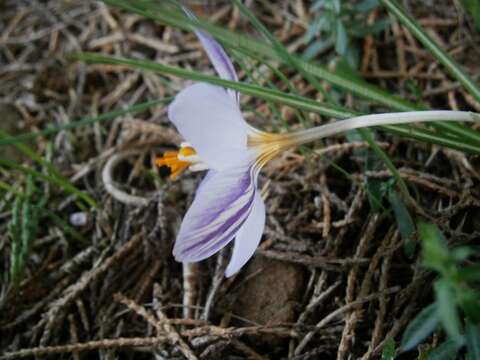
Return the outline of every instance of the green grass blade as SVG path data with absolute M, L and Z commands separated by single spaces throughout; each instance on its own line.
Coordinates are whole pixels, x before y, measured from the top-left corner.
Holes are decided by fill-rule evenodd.
M 278 53 L 272 46 L 248 36 L 235 33 L 201 20 L 195 23 L 178 12 L 161 5 L 157 2 L 124 0 L 104 0 L 105 3 L 139 14 L 143 16 L 170 26 L 186 30 L 190 30 L 192 25 L 198 26 L 219 40 L 225 45 L 230 48 L 234 48 L 248 55 L 254 53 L 272 60 L 283 60 Z M 413 103 L 392 94 L 360 79 L 353 80 L 343 74 L 318 64 L 313 64 L 303 60 L 302 58 L 296 55 L 291 55 L 299 66 L 307 73 L 324 80 L 332 84 L 361 97 L 396 110 L 403 111 L 420 110 L 425 109 L 423 105 Z
M 167 97 L 162 99 L 149 101 L 147 102 L 131 106 L 126 109 L 112 111 L 96 117 L 89 117 L 74 121 L 61 126 L 52 127 L 39 131 L 26 133 L 16 136 L 12 136 L 0 138 L 0 146 L 9 145 L 30 140 L 40 136 L 46 136 L 58 133 L 59 131 L 69 130 L 95 123 L 111 120 L 117 117 L 132 113 L 140 112 L 146 110 L 151 107 L 165 104 L 171 101 L 174 97 Z
M 444 51 L 420 26 L 413 17 L 409 15 L 405 9 L 395 0 L 381 0 L 381 2 L 390 12 L 396 16 L 399 20 L 431 53 L 447 70 L 450 74 L 462 84 L 477 101 L 480 101 L 480 86 L 472 80 L 454 60 L 451 56 Z
M 392 174 L 396 181 L 402 194 L 406 199 L 410 199 L 410 195 L 406 184 L 402 179 L 400 174 L 391 160 L 388 156 L 377 144 L 374 140 L 370 132 L 365 129 L 357 129 L 357 130 L 365 141 L 367 141 L 370 146 L 376 154 L 385 164 Z
M 400 136 L 417 140 L 427 143 L 431 143 L 455 149 L 474 154 L 479 154 L 479 144 L 473 144 L 470 142 L 463 139 L 455 138 L 444 136 L 426 129 L 417 127 L 401 125 L 396 126 L 388 125 L 384 125 L 382 129 Z
M 133 67 L 144 70 L 174 75 L 182 78 L 199 81 L 207 82 L 212 84 L 234 89 L 243 93 L 270 101 L 279 103 L 303 110 L 314 112 L 327 116 L 340 119 L 354 116 L 358 114 L 352 111 L 349 111 L 339 106 L 328 105 L 324 105 L 314 100 L 291 94 L 284 93 L 280 91 L 246 83 L 241 82 L 237 82 L 221 79 L 215 76 L 206 75 L 198 72 L 190 71 L 180 68 L 144 60 L 136 60 L 97 54 L 93 53 L 77 53 L 72 56 L 80 60 L 95 63 L 102 63 L 116 65 L 124 65 Z
M 184 14 L 174 10 L 156 1 L 110 0 L 103 0 L 108 4 L 116 6 L 170 26 L 187 30 L 191 30 L 192 26 L 198 27 L 209 33 L 223 43 L 226 47 L 235 49 L 242 52 L 248 56 L 255 57 L 262 56 L 274 61 L 278 60 L 283 61 L 282 57 L 276 49 L 272 46 L 248 36 L 238 34 L 214 25 L 200 19 L 194 21 L 184 16 Z M 306 73 L 319 78 L 363 98 L 399 111 L 409 111 L 427 109 L 424 105 L 410 102 L 377 87 L 358 77 L 354 78 L 345 73 L 340 69 L 332 70 L 318 64 L 313 64 L 306 61 L 299 56 L 290 55 L 296 64 Z M 449 132 L 450 128 L 443 123 L 431 123 L 430 126 Z M 462 124 L 453 124 L 449 127 L 460 128 L 468 132 L 474 132 Z
M 234 4 L 239 8 L 243 15 L 247 17 L 254 27 L 266 37 L 273 46 L 278 55 L 284 62 L 297 71 L 312 85 L 328 100 L 328 103 L 335 103 L 331 97 L 323 88 L 317 79 L 305 70 L 300 64 L 298 59 L 291 55 L 285 47 L 257 18 L 243 3 L 238 0 L 233 0 Z
M 144 60 L 136 60 L 91 53 L 77 53 L 72 55 L 74 58 L 88 62 L 130 66 L 138 69 L 173 75 L 186 79 L 207 82 L 212 84 L 234 89 L 243 93 L 269 101 L 280 103 L 301 110 L 313 112 L 329 117 L 339 119 L 343 119 L 359 115 L 361 114 L 339 106 L 325 105 L 314 100 L 300 96 L 286 93 L 280 91 L 246 83 L 229 81 L 217 77 L 204 74 L 162 64 Z M 480 154 L 480 146 L 475 146 L 460 139 L 456 141 L 447 138 L 430 131 L 412 127 L 406 127 L 398 125 L 381 126 L 379 129 L 396 132 L 407 138 L 411 138 L 437 144 L 453 147 L 460 150 Z
M 312 76 L 309 72 L 305 71 L 299 59 L 291 55 L 283 45 L 255 16 L 249 9 L 238 0 L 233 0 L 235 4 L 250 21 L 272 44 L 277 53 L 284 62 L 291 67 L 303 75 L 307 81 L 315 87 L 318 91 L 322 93 L 329 103 L 334 103 L 328 93 L 326 93 L 315 77 Z M 448 133 L 461 136 L 465 139 L 472 140 L 475 144 L 480 144 L 480 134 L 460 124 L 454 123 L 450 124 L 446 123 L 434 123 L 430 125 Z M 366 84 L 360 77 L 347 74 L 339 67 L 337 74 L 342 74 L 347 79 L 361 87 L 362 87 Z
M 64 179 L 52 176 L 48 176 L 40 172 L 30 168 L 18 164 L 12 161 L 0 158 L 0 165 L 8 168 L 20 171 L 28 175 L 29 174 L 58 186 L 68 193 L 78 196 L 81 199 L 88 205 L 93 208 L 97 208 L 98 206 L 93 198 L 88 195 L 80 190 Z

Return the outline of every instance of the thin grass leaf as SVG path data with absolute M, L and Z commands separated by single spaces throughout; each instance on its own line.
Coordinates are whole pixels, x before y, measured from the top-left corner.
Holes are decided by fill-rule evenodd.
M 303 68 L 300 64 L 298 59 L 292 56 L 284 46 L 256 17 L 245 5 L 238 0 L 233 0 L 234 3 L 249 20 L 255 28 L 263 34 L 270 42 L 277 53 L 284 62 L 302 74 L 309 83 L 327 99 L 328 103 L 334 104 L 332 97 L 326 92 L 317 79 L 303 69 Z
M 284 104 L 296 108 L 307 111 L 315 112 L 323 115 L 341 119 L 358 115 L 359 114 L 336 105 L 328 105 L 322 104 L 314 100 L 292 94 L 285 93 L 280 91 L 246 83 L 226 80 L 214 76 L 206 75 L 202 73 L 183 69 L 145 60 L 130 59 L 97 54 L 95 53 L 77 53 L 71 55 L 77 59 L 92 63 L 100 63 L 116 65 L 125 65 L 144 70 L 173 75 L 183 78 L 203 82 L 207 82 L 212 84 L 237 90 L 243 93 L 266 100 Z
M 194 23 L 182 14 L 159 4 L 150 2 L 126 0 L 104 0 L 105 3 L 139 14 L 143 16 L 160 22 L 167 25 L 189 31 L 192 25 L 198 26 L 219 40 L 225 45 L 231 48 L 237 49 L 247 55 L 254 53 L 273 60 L 281 60 L 281 58 L 272 46 L 245 35 L 237 34 L 221 27 L 210 24 L 208 22 L 200 20 Z M 303 69 L 307 73 L 324 80 L 332 84 L 361 97 L 400 111 L 421 110 L 425 107 L 410 102 L 381 89 L 365 81 L 354 81 L 323 66 L 306 62 L 298 56 L 292 55 Z
M 410 257 L 414 255 L 415 248 L 415 244 L 412 240 L 416 232 L 415 224 L 406 206 L 401 200 L 393 189 L 390 189 L 388 193 L 388 199 L 393 209 L 395 217 L 398 227 L 400 233 L 405 242 L 405 247 L 404 247 L 406 255 Z
M 462 68 L 454 61 L 452 57 L 443 50 L 422 28 L 413 17 L 409 15 L 405 9 L 395 0 L 380 0 L 383 5 L 388 9 L 388 11 L 395 15 L 399 20 L 431 53 L 447 70 L 454 78 L 458 80 L 477 101 L 480 101 L 480 86 L 472 80 L 470 76 L 464 72 Z
M 263 74 L 259 74 L 258 72 L 254 73 L 252 69 L 254 66 L 247 66 L 242 58 L 238 56 L 234 56 L 237 63 L 247 76 L 249 80 L 256 84 L 260 85 L 259 78 L 260 77 L 265 80 L 269 86 L 273 88 L 273 84 L 270 79 L 266 78 Z M 278 119 L 281 121 L 284 128 L 288 129 L 288 123 L 281 114 L 278 108 L 270 102 L 266 102 L 267 106 L 274 116 L 274 118 Z
M 98 207 L 94 199 L 82 191 L 73 186 L 71 183 L 62 179 L 46 175 L 40 172 L 25 166 L 16 163 L 12 161 L 0 158 L 0 165 L 8 168 L 17 170 L 25 174 L 35 176 L 61 188 L 68 193 L 78 196 L 82 200 L 89 206 L 94 208 Z
M 10 283 L 12 288 L 16 288 L 20 282 L 23 276 L 33 243 L 37 236 L 39 221 L 39 213 L 34 202 L 35 188 L 33 175 L 28 175 L 26 182 L 26 189 L 24 195 L 18 196 L 15 201 L 11 220 L 8 227 L 11 241 L 10 268 Z M 47 202 L 47 195 L 44 193 L 40 199 L 35 202 L 41 207 Z
M 377 144 L 374 140 L 370 133 L 365 129 L 357 129 L 357 130 L 365 141 L 367 141 L 372 149 L 376 154 L 385 164 L 392 174 L 396 181 L 402 194 L 406 199 L 410 199 L 410 195 L 406 184 L 403 180 L 400 174 L 389 157 Z
M 0 181 L 0 189 L 6 192 L 9 192 L 14 194 L 18 196 L 19 195 L 23 195 L 23 192 L 22 192 L 17 188 L 11 185 L 4 182 L 5 181 Z
M 144 70 L 173 75 L 186 79 L 207 82 L 216 85 L 233 89 L 252 96 L 290 106 L 297 109 L 308 111 L 331 117 L 338 119 L 343 119 L 359 115 L 359 113 L 344 108 L 340 106 L 326 105 L 311 99 L 300 96 L 241 82 L 230 81 L 192 71 L 144 60 L 136 60 L 90 53 L 76 53 L 71 56 L 77 59 L 93 63 L 102 63 L 116 65 L 125 65 Z M 464 151 L 474 153 L 480 154 L 480 145 L 475 146 L 460 140 L 456 141 L 440 136 L 433 132 L 425 129 L 395 125 L 377 127 L 383 129 L 401 134 L 405 137 L 420 140 L 431 143 L 447 146 Z
M 59 181 L 65 184 L 69 184 L 69 187 L 77 189 L 78 192 L 83 192 L 77 188 L 68 180 L 62 176 L 62 175 L 50 161 L 46 160 L 31 149 L 27 146 L 19 142 L 13 142 L 13 146 L 23 154 L 45 168 L 47 172 L 46 176 L 49 177 L 55 178 Z M 0 130 L 0 140 L 5 139 L 12 138 L 10 135 Z
M 168 97 L 157 100 L 154 100 L 131 106 L 125 109 L 112 111 L 95 117 L 89 117 L 74 121 L 60 126 L 50 127 L 40 131 L 30 132 L 15 136 L 11 136 L 0 138 L 0 146 L 11 145 L 16 143 L 25 142 L 40 136 L 47 136 L 55 134 L 61 131 L 69 130 L 80 127 L 113 119 L 128 114 L 144 111 L 154 106 L 163 105 L 173 100 L 173 97 Z
M 14 147 L 27 157 L 31 159 L 35 162 L 45 167 L 52 176 L 56 176 L 62 179 L 62 176 L 52 163 L 46 160 L 31 149 L 27 146 L 21 143 L 13 143 Z M 4 139 L 13 138 L 9 134 L 5 132 L 0 130 L 0 141 Z
M 140 14 L 144 16 L 171 26 L 187 30 L 190 30 L 192 25 L 199 27 L 218 39 L 227 46 L 238 50 L 249 56 L 256 53 L 274 60 L 283 60 L 276 49 L 269 45 L 244 35 L 240 35 L 211 24 L 200 19 L 193 21 L 182 14 L 169 8 L 164 5 L 154 1 L 110 0 L 105 0 L 106 3 Z M 324 80 L 343 89 L 359 96 L 379 103 L 396 110 L 405 111 L 426 109 L 424 105 L 420 104 L 414 104 L 391 94 L 361 79 L 351 79 L 340 73 L 317 64 L 308 63 L 299 57 L 294 55 L 289 55 L 295 62 L 299 66 L 307 73 Z M 431 123 L 432 127 L 449 131 L 448 127 L 443 123 Z M 453 124 L 452 127 L 461 128 L 467 131 L 474 131 L 461 124 Z
M 431 143 L 455 149 L 463 151 L 469 153 L 478 153 L 479 144 L 473 144 L 465 139 L 457 138 L 453 138 L 449 136 L 442 135 L 423 128 L 417 127 L 408 126 L 400 125 L 396 126 L 386 125 L 382 127 L 382 128 L 392 133 L 399 135 L 403 137 L 417 140 L 428 143 Z
M 10 259 L 10 279 L 11 285 L 14 289 L 17 285 L 20 275 L 21 271 L 21 259 L 22 253 L 21 248 L 22 244 L 21 239 L 21 217 L 23 201 L 22 198 L 17 196 L 13 204 L 12 211 L 12 216 L 8 224 L 7 229 L 7 233 L 9 237 L 11 242 Z
M 424 309 L 410 322 L 405 331 L 402 338 L 401 343 L 401 351 L 408 351 L 412 349 L 420 343 L 430 335 L 434 331 L 437 326 L 439 322 L 437 314 L 437 305 L 438 304 L 434 303 L 424 308 Z

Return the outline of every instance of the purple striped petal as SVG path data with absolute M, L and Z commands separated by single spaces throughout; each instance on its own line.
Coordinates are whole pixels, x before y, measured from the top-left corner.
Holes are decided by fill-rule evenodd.
M 260 193 L 256 191 L 252 209 L 248 217 L 238 232 L 235 239 L 234 246 L 231 259 L 225 271 L 225 276 L 229 277 L 233 275 L 241 269 L 253 255 L 259 244 L 264 230 L 266 216 L 265 205 Z
M 184 218 L 179 231 L 173 251 L 175 258 L 182 262 L 194 262 L 202 260 L 216 253 L 230 242 L 236 235 L 245 222 L 253 207 L 256 191 L 251 162 L 245 161 L 244 163 L 231 169 L 219 172 L 211 170 L 202 182 L 198 189 L 194 200 Z
M 235 71 L 233 64 L 221 45 L 211 36 L 205 32 L 197 28 L 193 28 L 193 30 L 202 44 L 212 64 L 220 77 L 227 80 L 234 81 L 238 81 L 238 77 Z M 227 89 L 228 94 L 234 99 L 237 104 L 239 104 L 239 93 L 232 89 Z M 184 7 L 183 10 L 192 20 L 198 20 L 196 16 L 191 11 Z
M 197 83 L 182 90 L 169 107 L 168 112 L 169 119 L 174 123 L 177 129 L 187 142 L 191 144 L 198 154 L 202 161 L 206 163 L 211 168 L 217 170 L 224 170 L 237 162 L 237 156 L 243 156 L 247 151 L 247 134 L 248 126 L 243 118 L 239 108 L 226 93 L 223 88 L 203 83 Z

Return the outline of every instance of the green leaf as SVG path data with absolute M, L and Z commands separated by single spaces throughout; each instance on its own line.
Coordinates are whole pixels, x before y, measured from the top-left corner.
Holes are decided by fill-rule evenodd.
M 333 41 L 330 39 L 326 39 L 324 40 L 318 40 L 311 43 L 305 50 L 303 54 L 304 59 L 306 60 L 310 60 L 314 58 L 321 53 L 333 45 Z
M 379 5 L 379 0 L 364 0 L 359 3 L 354 5 L 353 7 L 353 11 L 356 12 L 368 12 L 372 10 Z
M 461 262 L 465 260 L 471 256 L 475 253 L 473 249 L 468 246 L 459 246 L 453 249 L 452 248 L 451 255 L 452 259 L 457 262 Z
M 445 275 L 448 271 L 449 259 L 449 252 L 445 238 L 436 225 L 419 222 L 417 225 L 421 241 L 422 239 L 423 261 L 424 265 L 437 271 Z
M 414 235 L 416 231 L 415 224 L 407 208 L 397 194 L 394 189 L 390 188 L 388 194 L 388 200 L 392 206 L 396 221 L 398 225 L 399 231 L 402 237 L 405 241 L 405 249 L 407 256 L 411 257 L 415 249 L 415 244 L 411 242 Z
M 480 0 L 462 0 L 463 5 L 467 13 L 469 13 L 472 17 L 478 29 L 480 30 Z
M 461 346 L 453 340 L 448 340 L 431 351 L 428 356 L 426 360 L 456 360 L 458 351 Z
M 472 359 L 480 359 L 480 324 L 475 324 L 469 319 L 467 319 L 466 324 L 466 330 L 465 334 L 467 347 L 467 350 Z
M 437 314 L 445 330 L 451 339 L 460 344 L 462 340 L 461 330 L 461 326 L 459 318 L 458 311 L 456 306 L 455 291 L 447 280 L 442 279 L 436 281 L 434 285 L 437 307 Z
M 340 19 L 336 19 L 335 34 L 335 49 L 338 54 L 343 55 L 344 55 L 347 49 L 348 41 L 348 37 L 346 29 L 343 23 Z
M 412 349 L 430 335 L 435 329 L 439 323 L 439 319 L 437 315 L 437 304 L 433 303 L 422 310 L 410 323 L 407 327 L 403 335 L 401 342 L 401 351 L 407 351 Z
M 328 18 L 322 14 L 315 19 L 309 27 L 304 37 L 304 41 L 305 43 L 309 43 L 313 38 L 317 36 L 319 32 L 320 32 L 326 27 L 328 20 Z
M 384 348 L 383 348 L 381 360 L 394 360 L 395 354 L 395 342 L 392 338 L 388 338 L 385 342 Z

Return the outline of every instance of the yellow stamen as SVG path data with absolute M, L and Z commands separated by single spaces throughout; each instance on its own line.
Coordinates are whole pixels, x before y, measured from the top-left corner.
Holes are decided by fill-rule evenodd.
M 190 147 L 182 147 L 177 151 L 166 151 L 162 156 L 155 159 L 155 164 L 160 167 L 161 166 L 165 166 L 169 168 L 171 172 L 169 177 L 174 180 L 187 168 L 193 163 L 185 160 L 179 160 L 179 155 L 186 157 L 196 155 L 196 153 L 194 149 Z

